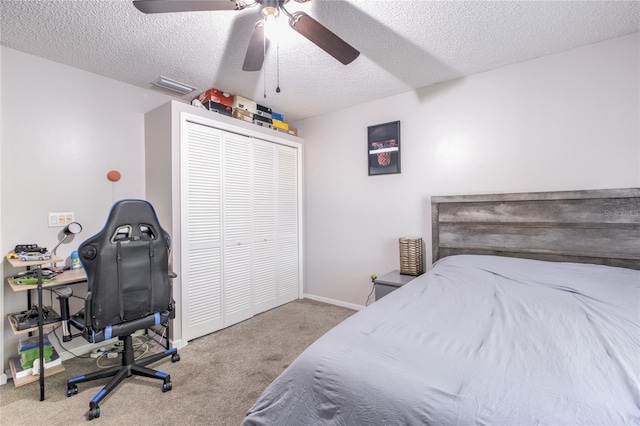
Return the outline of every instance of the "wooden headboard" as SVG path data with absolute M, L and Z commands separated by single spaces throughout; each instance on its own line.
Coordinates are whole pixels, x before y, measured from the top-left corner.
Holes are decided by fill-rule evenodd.
M 640 269 L 640 188 L 598 190 L 502 194 L 486 195 L 441 196 L 432 197 L 433 261 L 455 254 L 486 254 L 529 258 L 541 260 L 601 264 L 636 269 Z

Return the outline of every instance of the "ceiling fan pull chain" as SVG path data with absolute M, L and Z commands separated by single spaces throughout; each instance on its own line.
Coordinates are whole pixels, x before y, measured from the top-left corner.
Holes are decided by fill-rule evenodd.
M 278 35 L 276 42 L 276 46 L 277 66 L 277 84 L 276 93 L 280 93 L 279 78 L 279 37 Z
M 267 96 L 266 93 L 266 66 L 265 69 L 263 71 L 263 98 L 265 98 L 265 100 Z
M 267 68 L 265 65 L 263 68 L 263 98 L 267 99 L 266 98 L 267 96 L 266 93 L 266 78 Z M 263 61 L 266 60 L 267 40 L 266 34 L 264 34 L 263 39 Z

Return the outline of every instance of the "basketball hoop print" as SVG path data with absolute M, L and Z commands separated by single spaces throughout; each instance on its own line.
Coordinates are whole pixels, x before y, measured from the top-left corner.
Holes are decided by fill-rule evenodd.
M 372 143 L 373 152 L 375 152 L 377 156 L 378 165 L 385 167 L 391 165 L 391 151 L 397 151 L 397 145 L 395 139 L 391 139 L 391 140 L 375 142 Z
M 400 173 L 399 121 L 369 127 L 368 142 L 369 166 L 369 175 L 389 174 Z

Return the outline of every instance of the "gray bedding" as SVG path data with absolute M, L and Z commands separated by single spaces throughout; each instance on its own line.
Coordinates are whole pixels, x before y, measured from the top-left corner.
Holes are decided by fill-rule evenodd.
M 583 265 L 486 256 L 453 256 L 441 260 L 427 273 L 359 312 L 328 332 L 300 355 L 264 392 L 247 414 L 244 425 L 444 425 L 587 424 L 602 425 L 640 424 L 640 271 L 592 265 Z

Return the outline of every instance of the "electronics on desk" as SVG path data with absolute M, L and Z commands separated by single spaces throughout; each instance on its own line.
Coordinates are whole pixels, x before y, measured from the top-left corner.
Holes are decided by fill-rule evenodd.
M 9 319 L 12 323 L 17 331 L 19 331 L 35 327 L 38 327 L 38 309 L 35 304 L 30 310 L 20 312 L 9 315 Z M 56 322 L 61 321 L 61 316 L 49 306 L 42 306 L 43 321 L 43 325 Z

